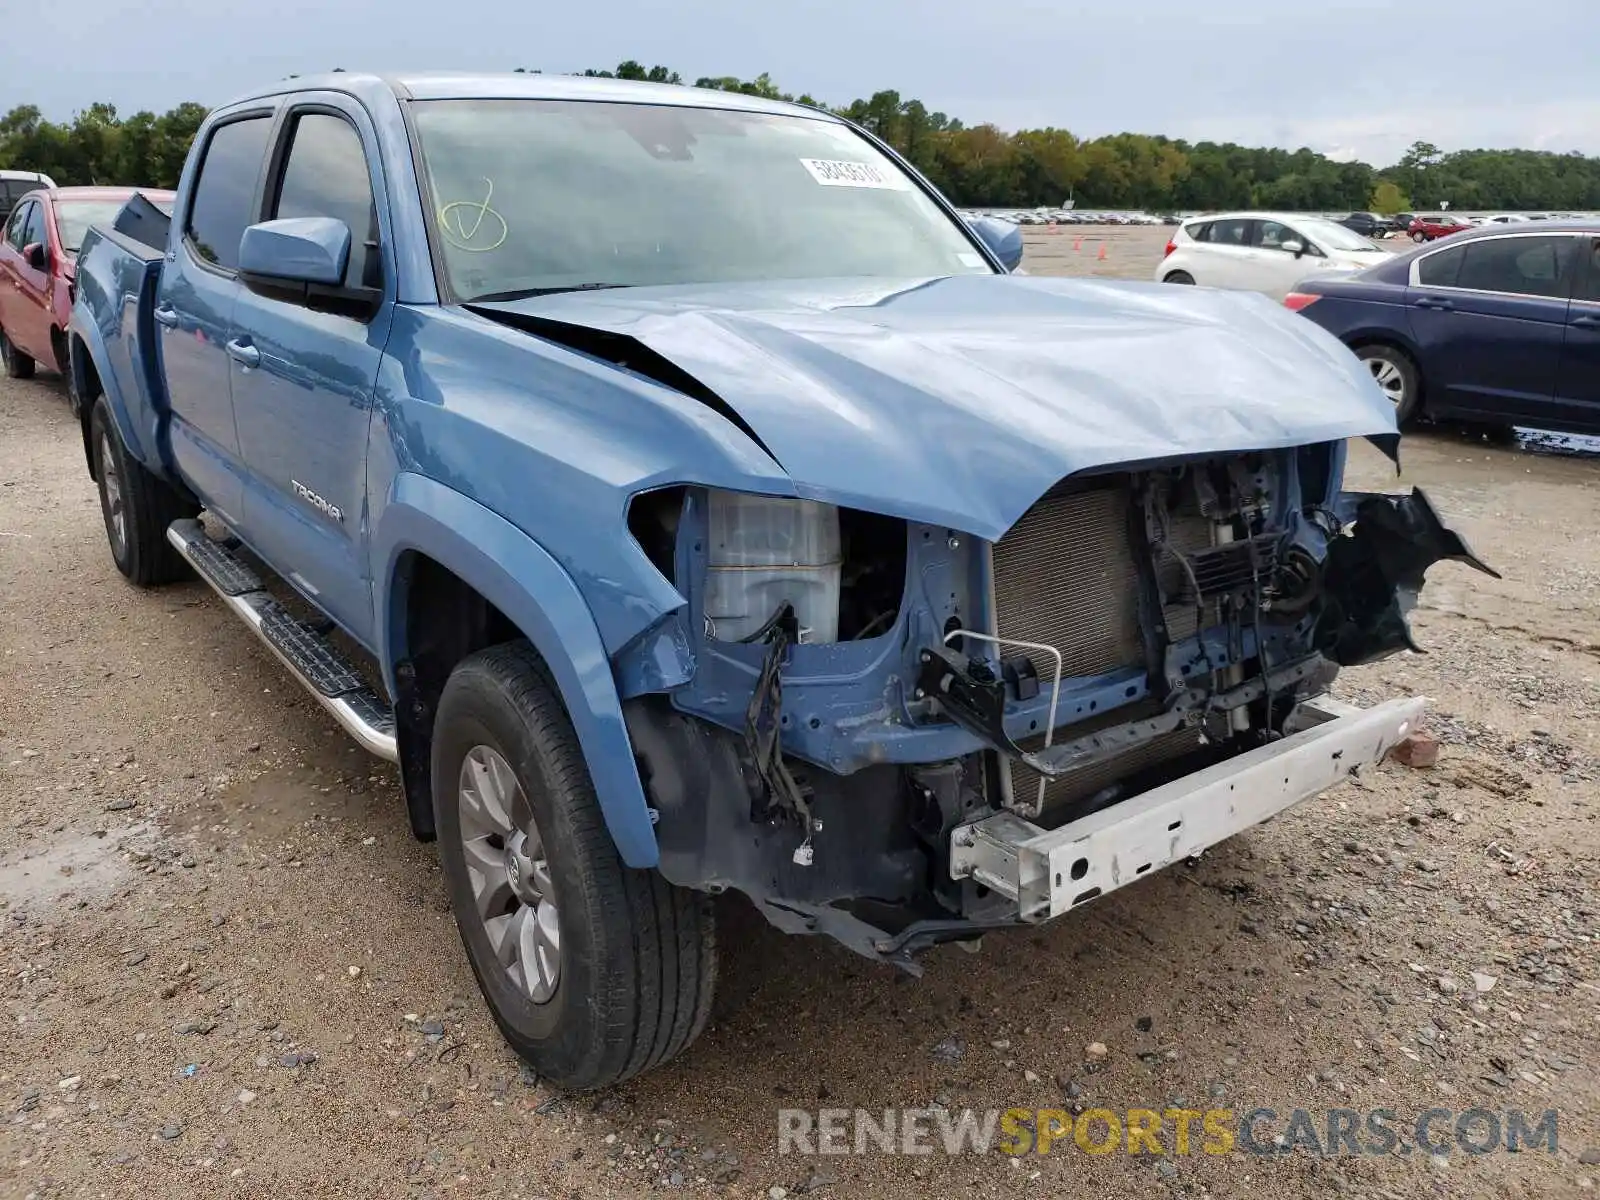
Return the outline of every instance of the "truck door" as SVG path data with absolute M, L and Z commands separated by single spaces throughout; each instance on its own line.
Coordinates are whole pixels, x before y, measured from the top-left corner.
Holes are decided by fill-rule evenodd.
M 175 214 L 174 235 L 161 276 L 154 316 L 160 330 L 160 353 L 171 409 L 170 440 L 174 464 L 203 502 L 236 529 L 242 513 L 242 474 L 231 398 L 227 334 L 240 287 L 236 276 L 241 235 L 259 210 L 259 188 L 273 121 L 271 109 L 233 117 L 212 127 L 198 161 L 196 178 L 183 199 L 183 210 Z
M 371 647 L 374 625 L 366 549 L 365 456 L 374 390 L 391 319 L 394 275 L 380 227 L 388 220 L 386 198 L 375 152 L 376 137 L 364 110 L 345 97 L 310 92 L 285 113 L 265 193 L 265 218 L 334 217 L 351 229 L 351 248 L 344 284 L 381 290 L 386 300 L 374 313 L 284 295 L 283 290 L 243 291 L 235 307 L 230 345 L 246 347 L 248 359 L 233 362 L 232 396 L 246 474 L 243 533 L 255 549 L 361 643 Z

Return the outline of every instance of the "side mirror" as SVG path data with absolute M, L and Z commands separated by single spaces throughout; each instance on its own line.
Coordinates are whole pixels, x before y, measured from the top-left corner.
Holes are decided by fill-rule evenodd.
M 1280 248 L 1285 251 L 1291 253 L 1297 258 L 1302 257 L 1306 250 L 1305 244 L 1298 240 L 1289 240 L 1281 243 Z
M 1020 227 L 1010 222 L 990 217 L 968 217 L 967 221 L 971 229 L 1002 264 L 1008 272 L 1015 271 L 1022 261 L 1023 253 L 1023 240 Z
M 49 249 L 42 243 L 30 243 L 24 249 L 24 257 L 27 263 L 32 269 L 43 272 L 48 271 L 50 266 Z
M 350 255 L 351 233 L 343 221 L 325 217 L 307 217 L 267 221 L 247 227 L 242 234 L 239 252 L 239 269 L 242 275 L 280 283 L 314 284 L 332 286 L 342 283 Z
M 242 234 L 239 251 L 240 279 L 253 293 L 366 322 L 377 314 L 383 302 L 383 290 L 364 286 L 347 286 L 343 283 L 350 258 L 352 237 L 345 222 L 324 216 L 272 220 L 247 227 Z

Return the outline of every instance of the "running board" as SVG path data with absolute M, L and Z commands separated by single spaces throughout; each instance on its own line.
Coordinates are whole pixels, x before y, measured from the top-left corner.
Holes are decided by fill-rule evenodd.
M 366 751 L 394 763 L 398 760 L 393 710 L 362 680 L 359 674 L 318 628 L 299 620 L 267 592 L 257 574 L 224 543 L 210 539 L 198 520 L 187 519 L 174 522 L 167 531 L 168 540 L 200 575 L 268 647 L 306 689 Z

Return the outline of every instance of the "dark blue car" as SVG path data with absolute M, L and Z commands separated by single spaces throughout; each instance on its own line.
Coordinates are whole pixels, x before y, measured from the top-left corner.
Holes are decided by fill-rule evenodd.
M 1306 279 L 1284 301 L 1340 339 L 1361 358 L 1395 406 L 1400 422 L 1426 416 L 1504 425 L 1519 424 L 1573 433 L 1600 433 L 1600 224 L 1540 224 L 1535 228 L 1484 228 L 1425 245 L 1353 276 Z

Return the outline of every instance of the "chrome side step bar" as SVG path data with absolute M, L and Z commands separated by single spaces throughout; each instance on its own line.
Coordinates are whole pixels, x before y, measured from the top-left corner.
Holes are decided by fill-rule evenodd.
M 166 532 L 168 540 L 233 611 L 253 631 L 334 719 L 367 751 L 390 762 L 398 761 L 395 726 L 392 710 L 363 680 L 319 630 L 297 619 L 265 590 L 258 576 L 226 544 L 210 539 L 198 520 L 175 521 Z

